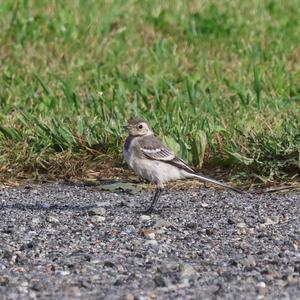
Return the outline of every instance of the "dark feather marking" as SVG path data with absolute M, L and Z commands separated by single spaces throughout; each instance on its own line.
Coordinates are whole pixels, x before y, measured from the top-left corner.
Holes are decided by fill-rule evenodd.
M 124 147 L 125 151 L 128 151 L 130 147 L 131 143 L 134 138 L 134 136 L 130 136 L 132 135 L 128 136 L 126 140 L 125 139 Z
M 185 171 L 192 174 L 196 173 L 196 171 L 190 167 L 183 161 L 180 159 L 176 157 L 173 160 L 169 161 L 166 162 L 169 163 L 169 164 L 184 170 Z

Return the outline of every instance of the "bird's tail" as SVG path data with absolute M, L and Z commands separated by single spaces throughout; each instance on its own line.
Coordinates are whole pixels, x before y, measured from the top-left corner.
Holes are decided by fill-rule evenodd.
M 230 186 L 226 184 L 210 178 L 204 176 L 196 173 L 193 173 L 191 177 L 196 178 L 200 180 L 212 183 L 226 188 L 234 191 L 238 193 L 243 194 L 244 192 L 234 187 Z

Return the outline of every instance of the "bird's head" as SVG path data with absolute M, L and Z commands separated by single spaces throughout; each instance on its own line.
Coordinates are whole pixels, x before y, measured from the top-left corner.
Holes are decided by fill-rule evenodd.
M 145 120 L 144 120 L 140 118 L 132 118 L 128 120 L 128 124 L 126 127 L 126 128 L 131 136 L 142 136 L 154 134 L 150 127 Z

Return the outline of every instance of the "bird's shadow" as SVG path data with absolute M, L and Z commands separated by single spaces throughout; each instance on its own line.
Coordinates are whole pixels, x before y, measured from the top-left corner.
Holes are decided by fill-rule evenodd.
M 96 205 L 87 205 L 83 206 L 77 205 L 64 205 L 54 204 L 50 205 L 42 204 L 38 203 L 34 204 L 14 203 L 16 204 L 4 204 L 0 205 L 0 210 L 10 209 L 15 210 L 30 211 L 46 211 L 44 212 L 51 211 L 63 211 L 84 212 L 94 208 L 98 206 Z

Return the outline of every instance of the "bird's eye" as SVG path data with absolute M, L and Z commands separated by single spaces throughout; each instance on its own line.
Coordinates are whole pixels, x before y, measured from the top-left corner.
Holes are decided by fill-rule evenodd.
M 137 127 L 140 129 L 144 128 L 143 127 L 143 125 L 141 124 Z

